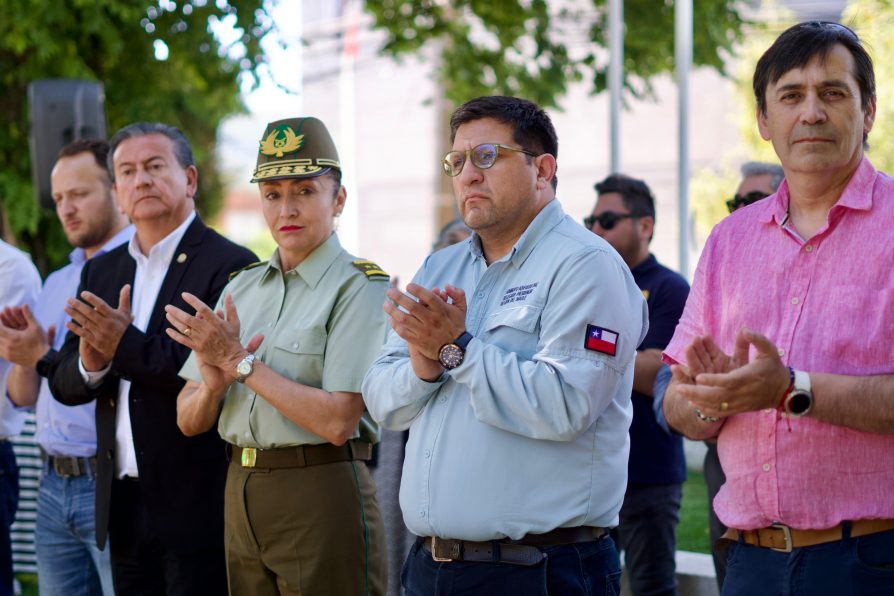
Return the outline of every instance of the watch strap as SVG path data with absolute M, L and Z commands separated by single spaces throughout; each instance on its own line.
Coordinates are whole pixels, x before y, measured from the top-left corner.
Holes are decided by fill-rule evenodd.
M 473 337 L 468 331 L 464 331 L 453 343 L 459 347 L 464 351 L 469 343 L 473 338 Z
M 58 352 L 54 349 L 51 348 L 38 360 L 35 366 L 35 369 L 39 376 L 47 378 L 49 373 L 49 369 L 53 366 L 58 358 Z

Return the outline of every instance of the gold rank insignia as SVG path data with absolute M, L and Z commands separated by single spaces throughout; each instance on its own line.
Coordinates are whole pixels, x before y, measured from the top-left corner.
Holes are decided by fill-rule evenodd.
M 304 140 L 304 135 L 297 135 L 291 127 L 287 125 L 281 125 L 273 129 L 267 137 L 260 142 L 260 147 L 259 152 L 264 155 L 282 157 L 285 153 L 289 153 L 297 151 L 301 148 Z
M 642 293 L 645 299 L 648 300 L 649 296 L 649 290 L 647 289 L 642 289 Z
M 228 278 L 230 281 L 242 272 L 265 264 L 268 262 L 266 261 L 259 261 L 257 262 L 251 263 L 242 268 L 235 271 L 230 274 Z
M 368 279 L 381 279 L 390 280 L 390 276 L 375 263 L 368 260 L 356 260 L 352 262 L 353 266 L 366 275 Z

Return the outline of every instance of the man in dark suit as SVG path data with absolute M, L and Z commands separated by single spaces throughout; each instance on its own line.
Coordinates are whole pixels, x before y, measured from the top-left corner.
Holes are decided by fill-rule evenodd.
M 226 590 L 223 544 L 223 493 L 227 462 L 224 445 L 215 429 L 187 439 L 176 425 L 176 397 L 184 383 L 177 374 L 190 351 L 166 337 L 165 304 L 188 308 L 181 295 L 186 291 L 214 304 L 231 273 L 256 260 L 252 253 L 205 227 L 193 210 L 198 178 L 190 146 L 178 129 L 159 123 L 137 123 L 121 129 L 111 140 L 110 167 L 118 203 L 137 229 L 130 243 L 89 261 L 84 268 L 77 299 L 69 299 L 66 311 L 71 317 L 68 337 L 49 375 L 51 390 L 58 401 L 74 405 L 96 400 L 97 444 L 96 535 L 100 548 L 109 534 L 115 591 L 120 594 L 225 594 Z

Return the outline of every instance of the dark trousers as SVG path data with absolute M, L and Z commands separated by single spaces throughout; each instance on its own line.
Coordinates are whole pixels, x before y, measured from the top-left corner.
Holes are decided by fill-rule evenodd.
M 543 596 L 555 594 L 570 596 L 598 594 L 612 596 L 620 593 L 620 564 L 617 551 L 611 538 L 607 536 L 597 541 L 551 547 L 542 549 L 546 556 L 538 565 L 526 566 L 502 563 L 456 562 L 436 563 L 418 540 L 411 550 L 402 570 L 402 580 L 406 596 L 451 596 L 455 595 L 520 596 Z
M 18 479 L 18 468 L 11 443 L 7 440 L 0 440 L 0 523 L 2 527 L 0 531 L 0 596 L 12 595 L 14 578 L 10 534 L 10 527 L 14 520 L 17 507 L 19 486 Z
M 116 594 L 131 596 L 154 596 L 223 595 L 227 594 L 226 572 L 222 536 L 219 548 L 188 552 L 174 551 L 162 544 L 152 527 L 152 522 L 145 504 L 139 481 L 114 479 L 112 487 L 109 545 L 110 549 L 113 581 Z
M 884 596 L 894 595 L 894 530 L 855 538 L 847 538 L 834 542 L 796 549 L 790 553 L 777 552 L 770 549 L 735 542 L 730 545 L 727 562 L 727 571 L 722 592 L 722 596 Z
M 717 516 L 713 506 L 714 499 L 725 481 L 725 476 L 719 460 L 716 441 L 706 441 L 707 450 L 704 460 L 703 472 L 708 493 L 708 515 L 710 542 L 718 589 L 722 589 L 726 568 L 726 551 L 718 551 L 717 542 L 727 529 Z
M 625 565 L 629 574 L 631 592 L 635 596 L 668 596 L 676 594 L 676 572 L 675 567 L 676 527 L 679 522 L 679 513 L 682 495 L 682 484 L 629 484 L 619 516 L 620 524 L 612 533 L 624 555 Z

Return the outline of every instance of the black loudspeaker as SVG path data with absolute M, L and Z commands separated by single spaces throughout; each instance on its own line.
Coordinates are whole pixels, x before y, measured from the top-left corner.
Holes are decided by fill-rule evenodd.
M 39 204 L 46 208 L 54 208 L 51 192 L 50 176 L 59 151 L 70 142 L 83 138 L 106 138 L 106 119 L 104 109 L 104 90 L 101 82 L 64 79 L 47 79 L 33 82 L 28 86 L 28 97 L 30 108 L 30 132 L 29 143 L 33 186 Z

